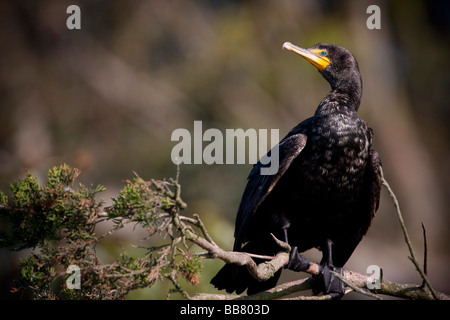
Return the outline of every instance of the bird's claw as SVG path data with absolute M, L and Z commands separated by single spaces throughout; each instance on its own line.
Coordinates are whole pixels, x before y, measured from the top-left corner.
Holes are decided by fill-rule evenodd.
M 292 247 L 290 252 L 290 256 L 288 264 L 285 265 L 284 268 L 287 269 L 298 272 L 307 270 L 310 266 L 310 262 L 302 255 L 298 252 L 298 248 L 296 247 Z
M 333 272 L 337 273 L 343 276 L 343 269 L 335 267 L 331 265 L 319 266 L 319 279 L 321 283 L 318 289 L 324 293 L 330 295 L 333 300 L 338 300 L 342 298 L 345 292 L 344 285 L 343 281 L 337 277 L 335 275 Z

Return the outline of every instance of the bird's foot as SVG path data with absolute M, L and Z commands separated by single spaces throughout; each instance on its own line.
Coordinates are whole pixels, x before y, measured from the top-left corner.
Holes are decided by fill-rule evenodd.
M 319 283 L 317 287 L 313 291 L 314 294 L 317 294 L 322 291 L 325 295 L 326 294 L 330 295 L 333 300 L 338 300 L 342 298 L 345 292 L 344 285 L 343 281 L 334 275 L 333 272 L 337 273 L 343 276 L 343 269 L 335 267 L 332 265 L 319 265 L 319 275 L 317 276 Z
M 284 266 L 284 268 L 298 272 L 307 270 L 310 266 L 310 262 L 301 254 L 298 252 L 298 248 L 296 247 L 292 247 L 290 252 L 290 256 L 288 264 Z

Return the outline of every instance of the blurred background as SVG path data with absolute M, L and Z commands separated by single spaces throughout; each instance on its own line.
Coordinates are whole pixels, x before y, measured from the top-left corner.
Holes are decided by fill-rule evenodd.
M 160 0 L 112 1 L 9 0 L 0 2 L 0 190 L 8 191 L 10 183 L 24 176 L 27 169 L 44 183 L 48 169 L 65 162 L 82 170 L 80 181 L 86 184 L 103 184 L 108 190 L 101 195 L 105 200 L 117 194 L 134 170 L 144 179 L 174 177 L 177 169 L 171 160 L 171 132 L 180 127 L 193 132 L 193 120 L 203 121 L 203 129 L 279 129 L 280 139 L 294 126 L 314 113 L 316 107 L 329 90 L 329 85 L 307 61 L 280 48 L 286 40 L 306 48 L 320 42 L 338 43 L 352 51 L 358 60 L 364 83 L 362 103 L 359 114 L 375 131 L 374 144 L 382 158 L 385 175 L 398 197 L 417 256 L 422 260 L 423 246 L 421 223 L 426 226 L 428 243 L 428 275 L 436 289 L 450 294 L 449 262 L 450 154 L 449 142 L 450 24 L 450 3 L 446 1 L 391 1 L 277 0 L 255 1 L 200 0 L 194 1 Z M 251 165 L 203 165 L 181 165 L 182 196 L 188 204 L 188 214 L 199 213 L 216 242 L 226 249 L 232 249 L 235 216 Z M 390 196 L 383 190 L 380 208 L 371 228 L 345 267 L 365 274 L 367 266 L 375 264 L 382 268 L 385 280 L 408 283 L 422 283 L 409 258 Z M 16 276 L 19 254 L 0 250 L 0 296 L 8 299 L 11 280 Z M 219 260 L 205 263 L 200 282 L 191 292 L 216 292 L 208 282 L 222 264 Z M 129 299 L 163 299 L 168 287 L 160 285 L 130 294 Z M 71 3 L 81 7 L 81 30 L 68 30 L 66 9 Z M 366 26 L 368 5 L 377 4 L 381 10 L 381 30 L 369 30 Z M 284 272 L 281 281 L 292 280 L 306 275 Z M 121 246 L 127 250 L 127 235 L 122 235 Z M 320 256 L 313 250 L 307 255 L 317 261 Z

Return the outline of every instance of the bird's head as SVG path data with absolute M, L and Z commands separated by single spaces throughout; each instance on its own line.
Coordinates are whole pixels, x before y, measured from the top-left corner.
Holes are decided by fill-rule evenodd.
M 350 79 L 360 79 L 358 64 L 351 52 L 340 46 L 332 44 L 319 43 L 307 49 L 296 46 L 289 42 L 284 42 L 283 48 L 298 54 L 307 60 L 317 68 L 322 75 L 330 84 L 333 89 L 338 85 L 342 85 Z

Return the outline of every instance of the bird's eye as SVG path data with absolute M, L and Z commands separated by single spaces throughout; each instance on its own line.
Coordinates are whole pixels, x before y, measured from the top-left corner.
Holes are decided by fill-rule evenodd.
M 327 52 L 325 51 L 321 51 L 320 55 L 321 53 L 321 56 L 326 56 L 327 54 Z

